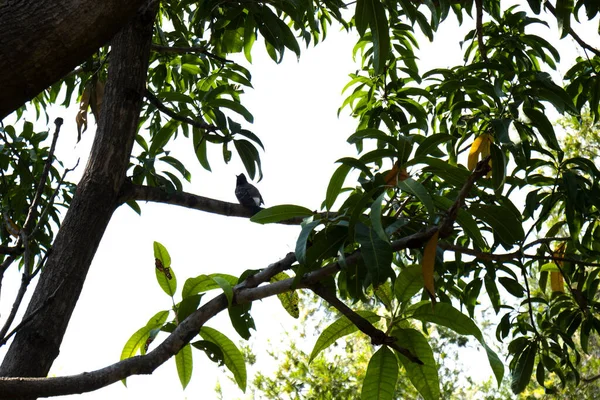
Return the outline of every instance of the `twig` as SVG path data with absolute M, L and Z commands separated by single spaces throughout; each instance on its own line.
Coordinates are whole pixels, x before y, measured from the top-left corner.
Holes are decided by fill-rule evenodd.
M 600 56 L 600 50 L 597 49 L 588 44 L 579 37 L 575 31 L 571 28 L 569 28 L 569 35 L 583 48 L 588 50 L 592 52 L 597 56 Z M 545 1 L 544 6 L 551 12 L 554 17 L 556 17 L 556 10 L 554 6 L 548 1 Z
M 198 121 L 192 119 L 178 114 L 164 105 L 153 93 L 146 89 L 144 95 L 157 109 L 170 117 L 175 120 L 186 123 L 196 128 L 203 129 L 210 132 L 216 132 L 217 128 L 216 126 L 209 124 L 202 120 Z
M 28 235 L 34 225 L 36 216 L 36 210 L 39 204 L 50 170 L 54 157 L 54 153 L 61 126 L 63 123 L 63 119 L 59 117 L 54 120 L 55 126 L 56 126 L 51 145 L 49 151 L 35 195 L 30 207 L 22 230 Z
M 181 54 L 196 53 L 200 53 L 210 58 L 214 59 L 223 63 L 232 63 L 233 61 L 224 58 L 214 54 L 206 50 L 206 47 L 201 46 L 183 47 L 175 47 L 152 44 L 150 49 L 156 52 L 170 53 Z
M 373 326 L 369 321 L 359 315 L 351 309 L 320 283 L 309 286 L 309 287 L 313 292 L 322 298 L 328 303 L 334 307 L 347 318 L 361 331 L 371 338 L 372 345 L 386 345 L 391 347 L 406 357 L 412 362 L 422 365 L 425 365 L 418 357 L 411 353 L 409 349 L 402 347 L 395 343 L 396 339 L 395 337 L 389 336 L 382 331 Z
M 486 48 L 483 37 L 483 7 L 482 0 L 475 0 L 476 10 L 476 24 L 477 38 L 479 50 L 483 61 L 488 61 Z

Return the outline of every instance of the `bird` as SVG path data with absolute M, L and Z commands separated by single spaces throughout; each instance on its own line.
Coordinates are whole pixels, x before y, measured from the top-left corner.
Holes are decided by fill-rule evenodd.
M 254 211 L 258 211 L 261 209 L 260 205 L 264 203 L 263 199 L 258 189 L 247 181 L 246 177 L 243 173 L 236 176 L 236 185 L 235 194 L 240 204 L 249 209 Z

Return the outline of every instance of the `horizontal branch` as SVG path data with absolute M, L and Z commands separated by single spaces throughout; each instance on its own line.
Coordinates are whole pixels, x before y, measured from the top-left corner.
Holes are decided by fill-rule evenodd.
M 203 46 L 181 47 L 176 47 L 153 44 L 150 49 L 157 52 L 167 53 L 182 54 L 199 53 L 204 55 L 207 57 L 214 59 L 223 63 L 232 63 L 233 61 L 227 59 L 214 54 L 210 52 Z
M 121 204 L 131 201 L 146 201 L 174 205 L 225 216 L 248 218 L 253 216 L 256 212 L 239 204 L 213 199 L 182 191 L 177 191 L 169 193 L 162 189 L 163 188 L 131 184 L 125 184 L 119 200 Z M 290 225 L 300 225 L 303 219 L 299 217 L 278 222 L 279 224 Z M 327 213 L 317 213 L 318 216 L 324 217 Z M 329 217 L 333 214 L 329 212 Z

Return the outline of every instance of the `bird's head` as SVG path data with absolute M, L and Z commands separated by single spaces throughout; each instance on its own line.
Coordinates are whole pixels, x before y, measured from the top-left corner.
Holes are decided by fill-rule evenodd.
M 244 174 L 243 173 L 241 174 L 236 176 L 237 179 L 236 184 L 238 185 L 247 183 L 247 180 Z

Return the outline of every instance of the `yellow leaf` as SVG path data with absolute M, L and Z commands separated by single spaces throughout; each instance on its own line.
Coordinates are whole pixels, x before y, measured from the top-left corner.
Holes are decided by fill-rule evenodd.
M 480 158 L 479 156 L 481 155 L 481 159 L 483 159 L 490 155 L 490 148 L 493 141 L 493 137 L 488 134 L 481 134 L 474 140 L 471 146 L 468 157 L 468 168 L 471 172 L 475 168 Z M 491 167 L 491 159 L 489 163 Z M 488 174 L 490 177 L 491 171 Z
M 434 276 L 434 267 L 439 233 L 437 230 L 432 237 L 428 241 L 424 249 L 422 261 L 422 273 L 424 281 L 424 285 L 433 303 L 437 302 L 436 301 L 435 297 Z
M 561 273 L 557 271 L 553 271 L 550 273 L 551 281 L 551 288 L 553 292 L 560 292 L 564 293 L 564 279 Z
M 20 234 L 21 230 L 21 228 L 10 219 L 7 214 L 3 214 L 3 216 L 5 223 L 6 228 L 9 234 L 16 238 L 18 238 Z
M 399 181 L 403 181 L 410 177 L 405 168 L 400 169 L 397 162 L 393 164 L 393 168 L 385 173 L 384 178 L 385 184 L 389 186 L 396 186 Z

